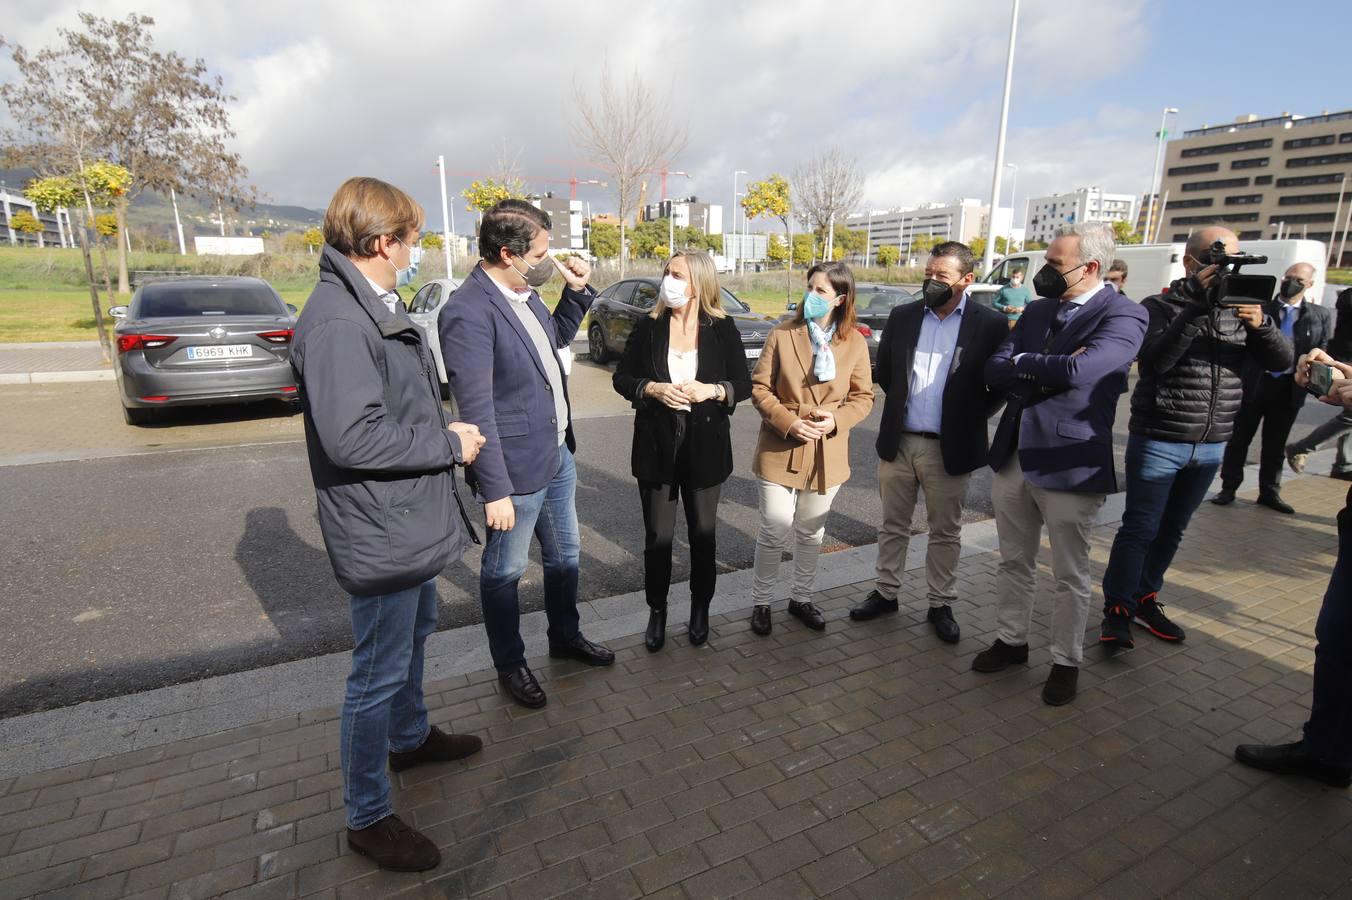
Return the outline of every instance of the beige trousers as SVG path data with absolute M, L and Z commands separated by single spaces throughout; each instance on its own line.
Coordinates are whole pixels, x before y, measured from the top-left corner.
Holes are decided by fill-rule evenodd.
M 820 550 L 824 537 L 825 526 L 833 500 L 841 486 L 832 486 L 823 495 L 809 490 L 796 490 L 758 478 L 761 523 L 754 552 L 752 596 L 755 605 L 771 604 L 777 583 L 782 553 L 793 540 L 793 570 L 791 598 L 800 602 L 811 601 Z
M 875 588 L 879 594 L 890 600 L 896 599 L 904 575 L 909 541 L 914 531 L 912 521 L 920 490 L 924 492 L 929 533 L 926 555 L 926 574 L 929 604 L 933 607 L 946 605 L 956 599 L 956 572 L 960 557 L 961 511 L 971 474 L 953 476 L 945 472 L 939 440 L 904 432 L 895 461 L 879 460 L 878 479 L 882 503 L 882 524 L 879 530 Z
M 1052 566 L 1055 583 L 1052 595 L 1051 652 L 1053 663 L 1079 667 L 1083 657 L 1083 639 L 1092 595 L 1089 556 L 1090 529 L 1107 495 L 1043 489 L 1025 481 L 1016 452 L 1004 468 L 993 476 L 991 491 L 1001 557 L 996 586 L 998 638 L 1007 645 L 1027 644 L 1035 602 L 1036 565 L 1043 524 L 1047 527 L 1052 553 Z

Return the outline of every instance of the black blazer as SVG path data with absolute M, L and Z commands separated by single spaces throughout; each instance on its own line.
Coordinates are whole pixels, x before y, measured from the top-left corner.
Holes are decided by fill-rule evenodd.
M 984 376 L 985 362 L 1010 334 L 1006 316 L 968 296 L 958 334 L 957 347 L 944 388 L 940 444 L 945 470 L 951 475 L 966 474 L 986 464 L 988 451 L 987 420 L 1003 405 L 1003 394 L 987 387 Z M 890 462 L 897 457 L 909 395 L 909 386 L 917 343 L 926 306 L 920 300 L 894 307 L 881 336 L 877 355 L 875 380 L 886 394 L 876 446 L 879 457 Z
M 751 395 L 751 385 L 743 341 L 733 318 L 710 319 L 702 314 L 697 338 L 698 356 L 696 380 L 709 384 L 722 384 L 727 394 L 725 402 L 711 400 L 693 405 L 690 413 L 678 413 L 656 399 L 642 396 L 648 382 L 670 382 L 668 363 L 670 311 L 655 319 L 645 317 L 639 320 L 628 338 L 622 359 L 613 375 L 612 386 L 636 408 L 631 456 L 631 472 L 641 484 L 673 484 L 675 480 L 675 461 L 680 440 L 687 442 L 692 463 L 686 488 L 699 489 L 723 483 L 733 470 L 729 417 L 738 403 Z
M 1300 306 L 1300 311 L 1293 326 L 1293 346 L 1295 359 L 1315 348 L 1326 350 L 1334 332 L 1333 316 L 1331 311 L 1306 299 Z M 1256 389 L 1260 379 L 1267 374 L 1251 355 L 1246 362 L 1244 373 L 1244 394 L 1246 402 L 1256 402 Z M 1271 319 L 1274 327 L 1280 329 L 1282 309 L 1286 304 L 1279 296 L 1264 305 L 1264 311 Z M 1304 404 L 1308 392 L 1291 381 L 1291 405 L 1298 407 Z

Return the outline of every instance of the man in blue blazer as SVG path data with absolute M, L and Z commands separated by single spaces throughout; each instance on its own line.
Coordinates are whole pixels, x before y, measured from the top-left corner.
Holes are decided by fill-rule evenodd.
M 519 624 L 518 582 L 526 570 L 532 533 L 540 541 L 550 656 L 576 659 L 592 665 L 611 665 L 615 655 L 580 634 L 577 595 L 580 544 L 575 505 L 574 441 L 567 384 L 557 351 L 570 343 L 596 293 L 587 284 L 591 266 L 576 256 L 561 264 L 548 254 L 551 222 L 547 214 L 524 200 L 505 200 L 484 214 L 479 233 L 481 262 L 443 308 L 437 322 L 448 376 L 462 420 L 476 425 L 487 442 L 466 479 L 484 505 L 489 534 L 479 568 L 481 600 L 492 657 L 502 683 L 516 702 L 531 708 L 543 707 L 548 699 L 526 663 Z M 552 315 L 534 289 L 544 285 L 557 270 L 567 283 Z
M 986 363 L 986 383 L 1008 395 L 1006 408 L 992 443 L 990 464 L 995 473 L 991 490 L 1002 560 L 997 581 L 997 639 L 972 662 L 976 672 L 995 672 L 1028 659 L 1027 641 L 1035 599 L 1036 559 L 1045 523 L 1052 547 L 1055 587 L 1051 633 L 1052 670 L 1041 696 L 1049 705 L 1062 705 L 1074 699 L 1091 594 L 1089 559 L 1090 528 L 1108 493 L 1118 491 L 1111 436 L 1118 399 L 1127 387 L 1127 373 L 1146 332 L 1148 317 L 1142 308 L 1101 282 L 1114 256 L 1112 228 L 1100 222 L 1062 226 L 1046 252 L 1044 265 L 1033 281 L 1039 298 L 1029 305 L 1008 338 Z

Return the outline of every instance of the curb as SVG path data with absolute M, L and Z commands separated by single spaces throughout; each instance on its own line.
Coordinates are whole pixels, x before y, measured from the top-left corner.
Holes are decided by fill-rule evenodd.
M 78 370 L 74 371 L 55 371 L 0 374 L 0 385 L 90 382 L 115 381 L 115 375 L 112 370 Z

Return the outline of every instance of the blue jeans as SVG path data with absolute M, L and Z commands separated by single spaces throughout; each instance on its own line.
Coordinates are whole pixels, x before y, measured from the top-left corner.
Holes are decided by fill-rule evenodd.
M 1131 434 L 1126 447 L 1126 489 L 1125 508 L 1103 579 L 1105 611 L 1120 604 L 1134 616 L 1139 600 L 1159 591 L 1188 523 L 1205 496 L 1221 464 L 1226 446 L 1224 442 L 1196 444 L 1156 440 Z
M 544 578 L 544 589 L 549 643 L 561 645 L 572 640 L 579 632 L 577 601 L 580 543 L 575 504 L 576 470 L 573 456 L 566 445 L 559 446 L 558 468 L 550 483 L 536 493 L 512 496 L 516 522 L 510 531 L 489 530 L 481 561 L 480 584 L 482 610 L 494 666 L 502 673 L 525 664 L 525 646 L 520 634 L 519 581 L 526 571 L 532 534 L 539 540 Z
M 430 731 L 422 687 L 425 639 L 437 629 L 438 606 L 435 580 L 392 594 L 351 598 L 351 614 L 355 644 L 341 718 L 341 760 L 348 828 L 362 829 L 391 814 L 389 784 L 386 772 L 388 751 L 407 752 L 418 748 L 426 739 Z

